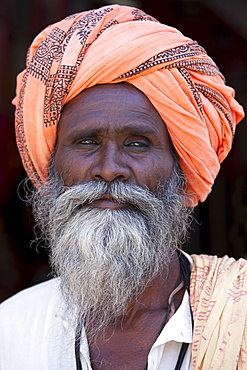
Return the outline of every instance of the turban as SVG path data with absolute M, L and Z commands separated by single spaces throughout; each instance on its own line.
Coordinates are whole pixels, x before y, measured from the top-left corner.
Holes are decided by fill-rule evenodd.
M 63 106 L 82 91 L 97 84 L 127 82 L 133 85 L 145 94 L 159 113 L 165 123 L 179 159 L 179 163 L 187 180 L 187 192 L 191 195 L 193 205 L 205 200 L 213 184 L 221 163 L 230 150 L 236 125 L 243 117 L 243 110 L 234 98 L 234 90 L 225 85 L 223 77 L 215 64 L 198 43 L 185 36 L 175 28 L 161 24 L 157 20 L 138 9 L 126 6 L 113 5 L 72 15 L 59 22 L 49 26 L 35 38 L 28 51 L 26 69 L 17 76 L 17 94 L 13 101 L 16 106 L 15 114 L 17 143 L 25 170 L 36 187 L 47 182 L 49 162 L 56 143 L 57 127 Z

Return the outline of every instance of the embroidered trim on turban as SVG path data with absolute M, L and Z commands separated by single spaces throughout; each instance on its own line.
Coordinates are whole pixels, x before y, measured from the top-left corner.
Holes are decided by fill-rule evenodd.
M 26 172 L 37 188 L 46 182 L 49 163 L 56 141 L 56 132 L 63 105 L 73 98 L 83 90 L 97 84 L 127 82 L 132 84 L 145 94 L 159 113 L 166 125 L 179 158 L 180 165 L 188 181 L 187 192 L 192 195 L 194 205 L 205 199 L 210 191 L 223 160 L 230 150 L 236 124 L 243 118 L 243 110 L 234 98 L 234 90 L 226 86 L 223 77 L 215 64 L 202 47 L 173 28 L 162 24 L 140 10 L 125 6 L 114 5 L 72 15 L 48 27 L 35 38 L 28 52 L 26 69 L 17 76 L 17 94 L 13 102 L 16 106 L 16 129 L 17 143 Z

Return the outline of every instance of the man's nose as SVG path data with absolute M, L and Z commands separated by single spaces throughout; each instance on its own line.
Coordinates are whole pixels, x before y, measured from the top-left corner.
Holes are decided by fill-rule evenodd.
M 130 168 L 124 160 L 123 156 L 119 149 L 115 147 L 110 147 L 112 148 L 105 149 L 101 152 L 96 163 L 94 165 L 91 171 L 92 180 L 103 180 L 107 182 L 112 182 L 117 180 L 122 181 L 127 181 L 130 176 Z

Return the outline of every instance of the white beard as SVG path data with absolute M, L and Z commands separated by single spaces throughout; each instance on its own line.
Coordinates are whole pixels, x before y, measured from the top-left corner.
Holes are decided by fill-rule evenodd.
M 35 202 L 35 212 L 38 222 L 42 221 L 41 228 L 46 233 L 51 249 L 50 260 L 56 275 L 61 278 L 61 290 L 67 307 L 77 324 L 82 322 L 90 333 L 90 337 L 94 338 L 111 324 L 116 324 L 129 305 L 159 273 L 165 264 L 169 264 L 174 252 L 178 248 L 186 233 L 188 225 L 188 214 L 178 191 L 175 191 L 179 177 L 174 173 L 172 179 L 168 181 L 164 189 L 160 186 L 158 198 L 148 191 L 136 186 L 132 186 L 122 183 L 114 183 L 109 187 L 103 182 L 92 182 L 63 189 L 61 195 L 54 197 L 54 187 L 48 191 L 47 187 L 39 191 L 38 201 Z M 113 210 L 109 209 L 99 209 L 89 205 L 94 200 L 102 198 L 107 190 L 117 202 L 130 204 L 130 207 Z M 44 214 L 48 215 L 44 220 Z

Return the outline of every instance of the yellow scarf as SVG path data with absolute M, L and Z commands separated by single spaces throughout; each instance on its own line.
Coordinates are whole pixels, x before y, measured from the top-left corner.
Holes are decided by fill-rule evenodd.
M 192 350 L 192 369 L 216 370 L 220 369 L 231 370 L 235 369 L 240 370 L 247 369 L 247 314 L 247 261 L 243 259 L 235 260 L 226 256 L 221 259 L 215 256 L 197 255 L 192 255 L 194 265 L 191 276 L 191 303 L 194 320 L 194 330 Z

